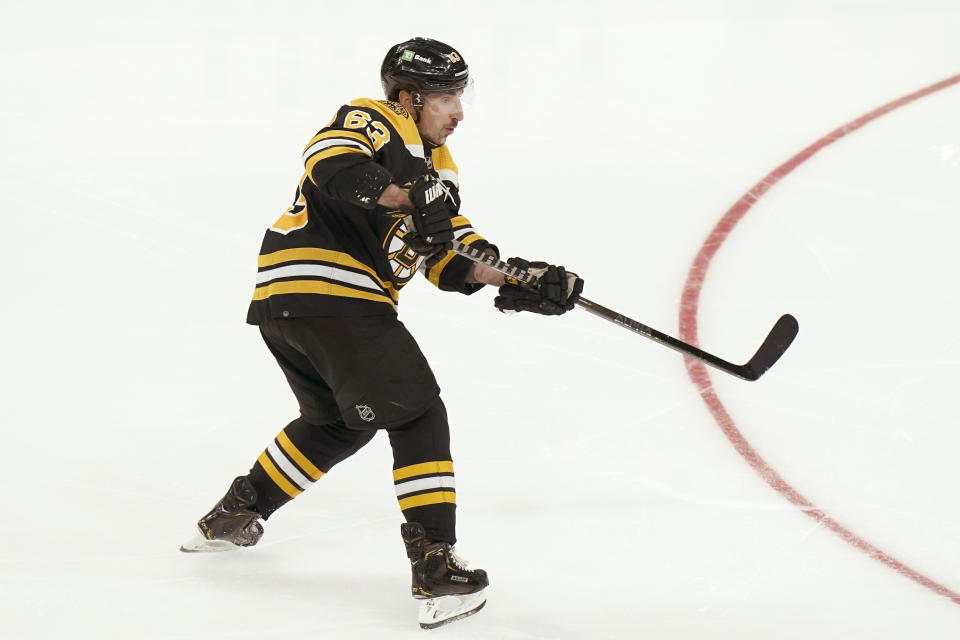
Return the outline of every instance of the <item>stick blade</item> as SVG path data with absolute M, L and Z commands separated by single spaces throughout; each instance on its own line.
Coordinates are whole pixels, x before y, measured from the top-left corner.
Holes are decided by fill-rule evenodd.
M 799 332 L 799 324 L 796 318 L 789 314 L 784 314 L 778 320 L 753 357 L 744 365 L 740 369 L 738 375 L 746 380 L 755 381 L 774 365 L 790 346 Z

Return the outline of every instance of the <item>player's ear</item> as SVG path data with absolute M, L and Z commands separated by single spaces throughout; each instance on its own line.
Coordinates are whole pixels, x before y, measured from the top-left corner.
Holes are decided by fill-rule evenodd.
M 398 95 L 397 101 L 411 114 L 415 112 L 414 107 L 412 95 L 409 91 L 401 90 Z

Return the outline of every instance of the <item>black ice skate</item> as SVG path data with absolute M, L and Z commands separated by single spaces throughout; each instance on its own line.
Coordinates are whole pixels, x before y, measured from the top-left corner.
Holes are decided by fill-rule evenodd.
M 256 503 L 257 497 L 256 491 L 246 476 L 240 476 L 235 479 L 225 496 L 204 516 L 198 522 L 199 533 L 181 546 L 180 550 L 186 552 L 228 551 L 255 545 L 263 534 L 263 527 L 258 521 L 261 515 L 252 509 Z
M 412 576 L 411 593 L 414 598 L 424 600 L 419 612 L 419 623 L 422 628 L 430 629 L 476 613 L 486 604 L 484 589 L 489 585 L 487 573 L 482 569 L 470 570 L 454 552 L 450 544 L 443 542 L 427 543 L 423 526 L 418 523 L 403 523 L 401 527 L 401 532 L 411 564 Z

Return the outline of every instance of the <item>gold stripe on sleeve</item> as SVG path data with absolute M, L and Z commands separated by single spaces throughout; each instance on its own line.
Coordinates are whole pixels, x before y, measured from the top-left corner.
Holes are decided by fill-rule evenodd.
M 334 138 L 346 138 L 355 140 L 365 145 L 372 152 L 372 146 L 366 134 L 358 132 L 339 129 L 333 129 L 331 130 L 323 131 L 314 136 L 304 148 L 302 153 L 306 153 L 312 145 L 322 140 Z
M 305 208 L 298 214 L 293 215 L 285 213 L 275 222 L 271 229 L 283 233 L 287 233 L 291 231 L 305 227 L 308 221 L 308 210 Z
M 441 274 L 444 269 L 457 255 L 455 252 L 451 251 L 448 254 L 429 270 L 427 274 L 428 280 L 439 289 L 440 285 L 439 279 Z
M 443 271 L 446 267 L 458 254 L 451 251 L 435 265 L 428 270 L 427 275 L 429 281 L 439 288 L 440 286 L 439 280 Z M 477 240 L 484 239 L 479 234 L 471 233 L 463 238 L 458 240 L 461 244 L 468 245 Z
M 438 171 L 445 170 L 458 174 L 458 168 L 453 159 L 448 148 L 444 145 L 443 145 L 434 149 L 431 154 L 434 169 Z
M 477 240 L 484 239 L 478 234 L 474 233 L 470 233 L 463 238 L 458 240 L 462 244 L 469 245 Z
M 358 154 L 367 157 L 369 154 L 360 149 L 354 147 L 337 146 L 326 149 L 311 156 L 305 163 L 305 170 L 308 175 L 312 174 L 313 167 L 321 160 L 345 154 Z

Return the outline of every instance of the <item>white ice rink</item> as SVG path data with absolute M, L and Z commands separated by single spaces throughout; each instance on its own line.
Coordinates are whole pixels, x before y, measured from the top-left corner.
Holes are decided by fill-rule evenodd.
M 706 273 L 696 310 L 681 305 L 691 266 L 717 222 L 752 187 L 803 149 L 876 108 L 960 73 L 960 5 L 954 0 L 405 3 L 381 2 L 5 2 L 0 16 L 0 193 L 3 272 L 9 276 L 0 322 L 2 345 L 0 505 L 0 637 L 7 639 L 361 639 L 406 638 L 533 639 L 943 640 L 960 638 L 960 419 L 957 401 L 960 376 L 960 83 L 919 98 L 826 145 L 776 182 L 725 237 Z M 460 168 L 465 215 L 506 254 L 562 263 L 585 277 L 587 297 L 672 335 L 681 335 L 680 316 L 695 312 L 700 346 L 732 361 L 746 361 L 780 313 L 797 315 L 801 334 L 782 360 L 755 384 L 710 371 L 705 391 L 694 384 L 679 354 L 578 310 L 558 319 L 498 314 L 489 289 L 471 297 L 443 294 L 421 279 L 404 289 L 399 313 L 432 362 L 451 418 L 461 554 L 491 574 L 488 607 L 478 615 L 433 633 L 418 629 L 392 485 L 390 449 L 383 434 L 274 516 L 259 547 L 234 554 L 188 555 L 177 551 L 197 520 L 296 414 L 294 398 L 255 329 L 244 324 L 262 232 L 289 203 L 301 173 L 300 150 L 343 102 L 379 95 L 378 66 L 389 44 L 424 34 L 456 45 L 476 78 L 477 98 L 449 144 Z M 810 513 L 784 497 L 793 491 Z

